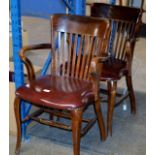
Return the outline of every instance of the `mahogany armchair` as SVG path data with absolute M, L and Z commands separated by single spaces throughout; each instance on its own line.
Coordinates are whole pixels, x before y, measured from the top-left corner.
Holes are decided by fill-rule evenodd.
M 96 19 L 98 18 L 60 14 L 51 16 L 51 44 L 42 44 L 23 47 L 19 53 L 20 57 L 26 66 L 28 74 L 28 83 L 22 86 L 16 90 L 16 96 L 14 104 L 18 132 L 17 137 L 16 150 L 16 154 L 20 154 L 21 140 L 21 124 L 29 120 L 33 120 L 45 125 L 62 128 L 73 132 L 73 147 L 74 155 L 80 155 L 80 138 L 86 134 L 88 130 L 92 127 L 97 120 L 99 126 L 101 139 L 106 140 L 106 132 L 102 113 L 100 108 L 99 89 L 99 76 L 100 70 L 98 65 L 106 59 L 106 57 L 102 57 L 107 49 L 110 31 L 109 24 L 106 20 Z M 29 59 L 24 54 L 30 50 L 37 50 L 39 49 L 51 49 L 52 58 L 51 69 L 51 74 L 36 79 L 35 76 L 33 66 Z M 20 104 L 22 100 L 26 101 L 35 106 L 39 107 L 39 109 L 22 120 L 20 114 L 21 109 Z M 44 112 L 48 113 L 52 116 L 62 117 L 67 119 L 71 119 L 71 125 L 67 125 L 59 120 L 55 121 L 51 116 L 50 119 L 37 118 Z M 96 113 L 96 117 L 92 119 L 83 119 L 82 116 L 84 112 L 89 105 L 93 105 Z M 81 127 L 83 121 L 87 124 L 82 130 Z M 55 41 L 58 40 L 58 47 L 56 48 Z
M 103 63 L 103 67 L 100 80 L 102 81 L 106 81 L 107 83 L 107 91 L 105 90 L 100 90 L 108 94 L 108 102 L 107 125 L 107 133 L 110 129 L 110 133 L 112 136 L 112 119 L 113 115 L 114 107 L 118 105 L 125 99 L 129 96 L 131 107 L 131 113 L 136 113 L 136 104 L 132 81 L 132 61 L 134 53 L 134 47 L 136 42 L 136 38 L 138 33 L 140 30 L 141 22 L 141 18 L 143 10 L 142 9 L 134 8 L 123 6 L 112 5 L 101 3 L 94 3 L 91 9 L 91 15 L 95 17 L 99 17 L 103 19 L 106 19 L 110 21 L 112 30 L 111 33 L 110 46 L 109 44 L 108 52 L 109 58 L 104 62 Z M 125 75 L 128 92 L 128 93 L 124 95 L 117 93 L 117 82 Z M 116 96 L 120 97 L 117 103 L 115 103 L 116 101 Z

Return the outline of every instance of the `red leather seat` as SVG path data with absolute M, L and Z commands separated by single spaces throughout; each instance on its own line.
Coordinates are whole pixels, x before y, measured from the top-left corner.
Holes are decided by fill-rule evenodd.
M 116 80 L 120 79 L 123 75 L 127 74 L 128 70 L 126 67 L 126 62 L 118 59 L 112 58 L 111 58 L 107 59 L 107 60 L 103 62 L 103 68 L 101 74 L 101 78 L 99 79 L 104 80 Z
M 89 103 L 90 100 L 90 102 L 94 100 L 94 96 L 92 90 L 92 83 L 88 81 L 81 80 L 70 77 L 56 76 L 49 75 L 42 77 L 37 80 L 31 82 L 31 83 L 21 87 L 16 91 L 16 95 L 25 100 L 33 103 L 37 105 L 40 105 L 53 108 L 64 109 L 70 109 L 79 107 Z

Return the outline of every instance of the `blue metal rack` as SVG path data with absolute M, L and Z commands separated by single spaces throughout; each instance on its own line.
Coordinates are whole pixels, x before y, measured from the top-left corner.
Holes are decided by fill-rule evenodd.
M 116 2 L 116 0 L 110 0 L 110 4 L 115 4 Z
M 18 53 L 22 46 L 22 41 L 21 24 L 20 7 L 20 1 L 16 0 L 12 1 L 14 2 L 11 1 L 11 10 L 12 26 L 12 33 L 13 47 L 13 51 L 14 67 L 14 79 L 16 88 L 17 88 L 23 84 L 24 82 L 23 70 L 23 66 L 21 61 L 18 55 Z M 23 119 L 25 112 L 25 110 L 26 108 L 24 103 L 22 103 L 21 106 L 22 110 L 21 112 L 21 116 Z M 22 137 L 25 137 L 26 130 L 25 125 L 26 124 L 22 124 L 22 129 L 23 133 Z
M 19 52 L 22 46 L 22 41 L 21 22 L 21 0 L 11 0 L 11 13 L 12 25 L 13 51 L 14 69 L 14 77 L 16 89 L 22 85 L 23 83 L 24 85 L 24 80 L 23 65 L 18 55 Z M 70 15 L 71 14 L 85 15 L 85 6 L 86 1 L 84 0 L 62 0 L 66 5 L 66 7 L 68 7 Z M 25 104 L 24 101 L 21 105 L 21 117 L 24 118 L 29 112 L 31 108 L 32 107 L 27 104 Z M 42 70 L 41 75 L 45 75 L 49 65 L 51 61 L 51 54 L 49 54 L 49 55 Z M 27 139 L 26 134 L 26 128 L 28 124 L 29 123 L 23 123 L 22 126 L 22 139 L 25 140 Z

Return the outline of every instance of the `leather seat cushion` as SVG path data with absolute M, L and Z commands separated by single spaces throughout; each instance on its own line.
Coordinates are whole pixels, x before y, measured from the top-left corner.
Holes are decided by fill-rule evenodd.
M 109 80 L 107 79 L 112 80 L 110 79 L 115 80 L 116 80 L 120 79 L 123 75 L 127 74 L 128 71 L 126 67 L 126 62 L 118 59 L 107 59 L 104 63 L 103 61 L 103 66 L 101 74 L 101 80 Z
M 17 89 L 16 94 L 16 95 L 22 99 L 32 103 L 36 105 L 44 106 L 52 108 L 65 109 L 71 109 L 80 107 L 85 105 L 89 103 L 90 102 L 94 101 L 94 95 L 92 91 L 92 83 L 88 81 L 81 80 L 70 77 L 69 77 L 68 77 L 47 75 L 31 82 L 29 83 L 31 84 L 26 84 Z

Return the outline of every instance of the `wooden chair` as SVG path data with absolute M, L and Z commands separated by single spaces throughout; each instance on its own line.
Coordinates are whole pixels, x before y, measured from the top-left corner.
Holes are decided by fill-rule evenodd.
M 91 15 L 95 17 L 100 17 L 104 19 L 108 19 L 110 21 L 112 29 L 110 43 L 108 51 L 109 58 L 104 62 L 103 63 L 103 67 L 101 75 L 101 81 L 106 81 L 107 83 L 107 91 L 103 90 L 102 91 L 107 93 L 108 95 L 108 103 L 107 124 L 107 131 L 109 131 L 109 129 L 112 136 L 112 120 L 114 107 L 118 105 L 125 99 L 129 96 L 130 100 L 131 108 L 131 112 L 135 114 L 136 112 L 136 104 L 132 81 L 132 62 L 136 40 L 137 35 L 140 30 L 141 22 L 141 18 L 143 10 L 141 9 L 122 6 L 111 5 L 102 3 L 94 3 L 94 4 L 91 9 Z M 125 75 L 128 92 L 126 95 L 116 94 L 117 89 L 117 82 L 123 77 L 124 77 Z M 120 97 L 119 102 L 115 103 L 116 96 Z
M 33 120 L 45 125 L 62 128 L 73 132 L 73 145 L 74 155 L 80 155 L 80 139 L 82 135 L 83 137 L 98 119 L 101 139 L 106 140 L 106 133 L 103 118 L 100 107 L 99 90 L 99 71 L 98 64 L 106 59 L 106 57 L 102 57 L 107 47 L 108 40 L 110 33 L 109 23 L 108 21 L 90 17 L 77 16 L 73 15 L 58 14 L 51 17 L 51 44 L 42 44 L 23 47 L 19 54 L 27 69 L 29 82 L 16 90 L 16 96 L 14 104 L 18 132 L 17 137 L 16 150 L 16 154 L 20 154 L 21 140 L 21 124 L 29 120 Z M 35 76 L 32 64 L 25 54 L 28 51 L 33 50 L 37 50 L 39 49 L 51 49 L 52 59 L 51 70 L 51 74 L 36 79 Z M 20 105 L 22 100 L 26 101 L 40 109 L 22 119 L 20 115 L 21 110 Z M 94 105 L 94 108 L 96 112 L 96 118 L 90 119 L 82 119 L 83 113 L 90 104 Z M 71 125 L 67 125 L 60 121 L 61 120 L 54 121 L 53 116 L 64 117 L 62 118 L 71 119 Z M 49 119 L 37 118 L 44 112 L 49 113 L 51 117 Z M 84 121 L 87 125 L 81 130 L 81 124 Z

